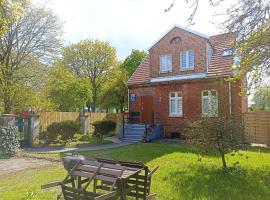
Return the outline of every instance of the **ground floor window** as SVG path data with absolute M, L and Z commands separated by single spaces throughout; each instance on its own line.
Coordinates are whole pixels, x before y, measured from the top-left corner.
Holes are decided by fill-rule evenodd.
M 202 91 L 202 115 L 210 117 L 217 116 L 218 112 L 218 104 L 217 91 L 213 90 L 205 90 L 207 91 Z
M 179 117 L 183 116 L 183 107 L 182 98 L 179 94 L 178 92 L 171 92 L 169 98 L 169 116 L 174 117 Z

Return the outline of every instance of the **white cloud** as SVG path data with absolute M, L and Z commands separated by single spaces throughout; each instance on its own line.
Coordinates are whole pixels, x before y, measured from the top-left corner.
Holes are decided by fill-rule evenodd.
M 171 4 L 172 0 L 50 0 L 50 5 L 59 16 L 62 21 L 65 22 L 64 29 L 64 39 L 66 44 L 77 42 L 82 39 L 89 38 L 100 39 L 109 41 L 117 50 L 119 59 L 123 59 L 130 53 L 131 49 L 140 49 L 147 50 L 154 41 L 155 41 L 164 33 L 175 24 L 186 26 L 188 17 L 191 12 L 191 10 L 184 0 L 176 0 L 176 4 L 170 12 L 165 13 L 164 10 L 166 8 Z M 214 12 L 212 7 L 210 7 L 207 0 L 201 0 L 199 8 L 195 18 L 195 25 L 190 28 L 208 35 L 219 33 L 215 26 L 211 23 L 217 19 L 213 17 Z M 225 6 L 220 6 L 221 10 L 224 10 L 230 0 L 227 0 Z

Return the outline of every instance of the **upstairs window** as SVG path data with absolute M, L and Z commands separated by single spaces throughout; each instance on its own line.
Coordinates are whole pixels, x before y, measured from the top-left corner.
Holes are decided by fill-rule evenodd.
M 170 100 L 169 105 L 169 116 L 172 117 L 179 117 L 183 116 L 183 108 L 182 97 L 178 95 L 180 94 L 177 92 L 171 92 L 170 95 L 169 102 Z
M 160 72 L 162 73 L 167 72 L 171 72 L 172 70 L 172 55 L 161 55 L 160 58 Z
M 185 70 L 194 69 L 194 50 L 192 49 L 193 50 L 186 51 L 182 51 L 181 54 L 181 67 L 180 65 L 181 70 Z
M 217 116 L 218 112 L 218 104 L 217 91 L 213 90 L 202 91 L 202 115 L 206 117 L 212 117 Z

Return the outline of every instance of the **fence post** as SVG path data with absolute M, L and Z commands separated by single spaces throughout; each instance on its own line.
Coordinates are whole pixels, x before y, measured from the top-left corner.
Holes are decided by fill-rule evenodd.
M 80 120 L 82 127 L 83 133 L 86 134 L 90 131 L 88 130 L 89 124 L 88 125 L 89 121 L 89 115 L 80 115 Z
M 30 146 L 33 146 L 34 144 L 34 142 L 37 138 L 39 134 L 39 115 L 38 115 L 32 114 L 34 115 L 30 115 L 28 121 L 28 139 Z

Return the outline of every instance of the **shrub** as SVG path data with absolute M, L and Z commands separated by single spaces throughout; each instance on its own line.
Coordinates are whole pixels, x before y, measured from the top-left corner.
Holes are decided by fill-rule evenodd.
M 11 156 L 15 155 L 15 151 L 19 146 L 19 136 L 15 127 L 10 128 L 0 127 L 0 155 L 3 156 Z
M 81 126 L 79 122 L 68 120 L 67 121 L 57 122 L 55 122 L 48 126 L 47 130 L 48 131 L 44 133 L 47 134 L 45 137 L 47 139 L 48 143 L 50 143 L 54 141 L 56 141 L 57 137 L 59 140 L 59 137 L 66 142 L 68 140 L 73 138 L 76 133 L 80 132 L 80 130 Z
M 232 151 L 236 151 L 240 148 L 243 141 L 243 129 L 241 121 L 233 116 L 218 116 L 216 117 L 206 117 L 196 121 L 190 124 L 186 130 L 186 135 L 187 133 L 188 139 L 194 144 L 204 148 L 205 153 L 209 150 L 214 150 L 218 151 L 221 157 L 223 169 L 227 167 L 226 159 L 225 158 L 225 154 Z
M 102 140 L 104 135 L 108 135 L 111 132 L 115 130 L 116 126 L 116 122 L 109 120 L 105 120 L 101 121 L 97 121 L 91 124 L 94 126 L 94 135 L 98 137 Z

